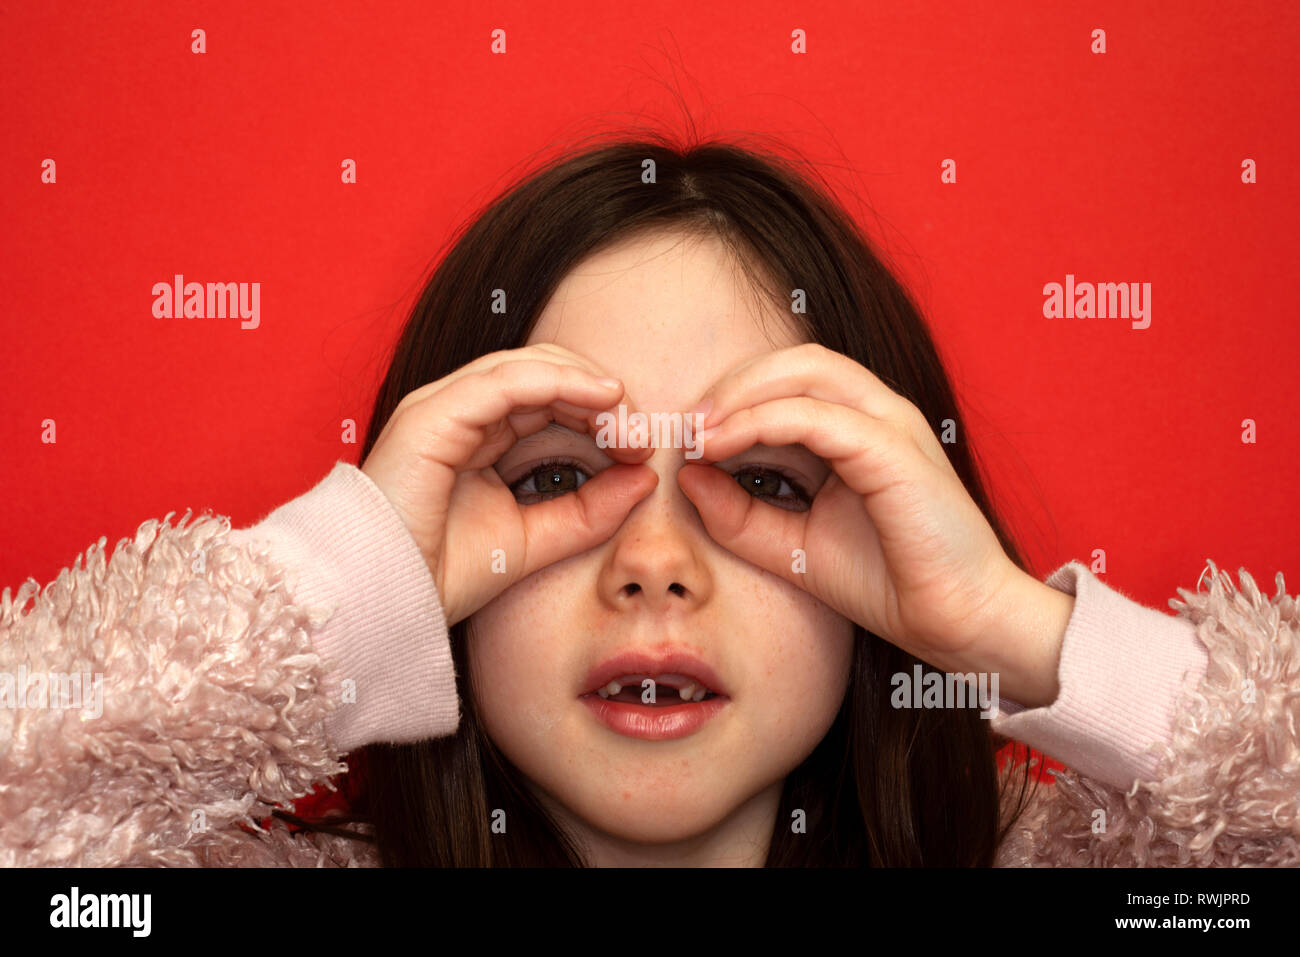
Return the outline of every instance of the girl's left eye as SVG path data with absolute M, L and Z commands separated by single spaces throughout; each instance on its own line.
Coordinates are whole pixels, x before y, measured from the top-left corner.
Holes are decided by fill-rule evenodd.
M 591 477 L 582 464 L 568 459 L 554 459 L 540 463 L 509 487 L 516 497 L 527 496 L 529 501 L 520 500 L 522 504 L 533 504 L 575 490 Z M 777 469 L 753 465 L 745 465 L 732 473 L 741 487 L 756 497 L 788 510 L 803 511 L 809 507 L 811 498 L 797 481 Z

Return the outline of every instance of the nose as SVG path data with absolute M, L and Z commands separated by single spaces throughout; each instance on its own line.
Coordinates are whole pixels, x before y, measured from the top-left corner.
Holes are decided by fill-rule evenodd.
M 664 475 L 661 470 L 659 483 L 651 493 L 634 507 L 612 539 L 613 546 L 600 573 L 601 600 L 613 610 L 638 609 L 651 616 L 694 610 L 707 602 L 712 592 L 712 575 L 703 553 L 708 546 L 708 536 L 694 506 L 679 488 L 672 474 Z M 669 466 L 670 473 L 682 464 L 678 450 L 675 464 Z M 672 450 L 660 450 L 652 458 L 658 458 Z

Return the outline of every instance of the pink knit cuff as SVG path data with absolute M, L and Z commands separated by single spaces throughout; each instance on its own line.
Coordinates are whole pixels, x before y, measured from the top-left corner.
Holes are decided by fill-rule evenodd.
M 1208 652 L 1190 621 L 1143 606 L 1105 584 L 1079 562 L 1070 562 L 1045 579 L 1047 585 L 1077 597 L 1065 634 L 1059 670 L 1060 693 L 1052 705 L 1031 709 L 1003 698 L 1000 702 L 1001 715 L 992 719 L 993 730 L 1053 757 L 1083 775 L 1127 792 L 1136 780 L 1154 780 L 1161 748 L 1172 746 L 1172 731 L 1179 694 L 1196 689 L 1208 671 Z
M 264 520 L 246 529 L 231 530 L 228 540 L 233 544 L 265 543 L 270 557 L 284 568 L 294 603 L 334 611 L 312 642 L 329 669 L 320 689 L 339 705 L 325 720 L 326 735 L 343 752 L 374 742 L 408 742 L 454 733 L 459 724 L 459 701 L 447 627 L 433 578 L 415 542 L 383 493 L 361 470 L 340 460 L 315 488 L 272 511 Z

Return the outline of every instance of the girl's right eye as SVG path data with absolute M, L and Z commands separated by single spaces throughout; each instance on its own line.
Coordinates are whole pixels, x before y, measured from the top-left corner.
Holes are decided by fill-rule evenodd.
M 591 477 L 580 463 L 566 459 L 554 459 L 538 464 L 521 478 L 511 484 L 510 489 L 523 504 L 533 504 L 575 490 Z M 578 478 L 578 473 L 584 477 Z M 520 496 L 527 496 L 526 500 Z

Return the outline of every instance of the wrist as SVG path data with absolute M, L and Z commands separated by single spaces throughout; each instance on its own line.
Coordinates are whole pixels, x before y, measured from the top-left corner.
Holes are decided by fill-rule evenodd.
M 1043 707 L 1052 704 L 1059 694 L 1058 673 L 1065 634 L 1074 608 L 1075 598 L 1040 581 L 1013 565 L 1006 582 L 990 605 L 990 617 L 977 644 L 979 661 L 972 664 L 973 669 L 999 675 L 999 696 L 1030 708 Z

